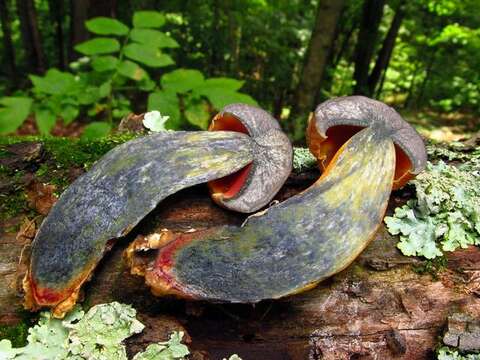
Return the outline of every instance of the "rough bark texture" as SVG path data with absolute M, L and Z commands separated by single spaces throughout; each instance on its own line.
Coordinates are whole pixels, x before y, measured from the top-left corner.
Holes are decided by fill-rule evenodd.
M 299 85 L 297 89 L 295 105 L 292 113 L 293 119 L 296 116 L 302 116 L 313 110 L 315 98 L 321 84 L 328 57 L 332 47 L 335 31 L 340 14 L 343 7 L 343 1 L 335 0 L 319 0 L 315 24 L 309 44 Z
M 354 79 L 356 83 L 354 90 L 354 94 L 364 95 L 368 95 L 368 81 L 369 69 L 372 57 L 374 53 L 377 41 L 380 22 L 383 15 L 383 8 L 386 0 L 366 0 L 364 3 L 362 20 L 355 50 L 355 62 Z
M 153 297 L 140 277 L 130 275 L 122 258 L 124 249 L 137 235 L 144 235 L 167 228 L 177 231 L 206 228 L 226 224 L 241 224 L 245 216 L 224 210 L 213 204 L 205 187 L 201 186 L 180 192 L 166 199 L 125 239 L 118 242 L 102 261 L 91 281 L 85 288 L 85 304 L 91 305 L 115 300 L 133 304 L 139 313 L 139 317 L 147 326 L 143 333 L 129 340 L 129 351 L 136 352 L 149 342 L 164 340 L 172 330 L 186 329 L 197 359 L 220 359 L 235 352 L 246 359 L 429 359 L 451 313 L 462 313 L 478 319 L 480 315 L 480 249 L 473 247 L 449 254 L 448 268 L 438 273 L 438 277 L 414 272 L 412 267 L 421 265 L 420 259 L 403 257 L 395 247 L 397 239 L 389 235 L 382 227 L 371 244 L 354 263 L 341 273 L 323 282 L 316 289 L 278 301 L 263 302 L 255 306 L 196 303 Z M 16 281 L 22 278 L 29 250 L 28 243 L 33 234 L 32 224 L 24 226 L 20 236 L 6 230 L 23 219 L 18 217 L 1 225 L 0 246 L 0 324 L 14 324 L 19 321 L 22 298 L 15 285 Z M 315 172 L 292 176 L 277 197 L 281 201 L 307 187 L 319 176 Z M 403 203 L 405 199 L 398 192 L 390 199 L 390 210 Z

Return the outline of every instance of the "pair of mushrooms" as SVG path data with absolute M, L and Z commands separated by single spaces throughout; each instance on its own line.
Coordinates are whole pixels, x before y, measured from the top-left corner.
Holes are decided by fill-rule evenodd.
M 356 258 L 373 237 L 383 218 L 392 188 L 399 188 L 424 168 L 426 161 L 425 149 L 419 134 L 394 111 L 383 103 L 363 97 L 354 96 L 333 99 L 319 105 L 309 123 L 307 138 L 310 149 L 317 158 L 323 173 L 313 185 L 301 193 L 252 216 L 241 227 L 225 226 L 184 234 L 163 233 L 155 262 L 143 275 L 155 295 L 174 295 L 185 298 L 227 302 L 255 303 L 264 299 L 279 298 L 311 288 L 323 279 L 342 270 Z M 75 304 L 82 284 L 88 280 L 97 264 L 116 238 L 124 236 L 164 198 L 182 189 L 208 181 L 213 200 L 225 208 L 247 213 L 257 211 L 269 203 L 290 174 L 292 165 L 292 147 L 276 121 L 266 111 L 243 104 L 234 104 L 226 107 L 214 118 L 208 132 L 164 132 L 136 139 L 119 146 L 108 153 L 65 191 L 42 224 L 33 243 L 30 266 L 24 281 L 27 308 L 52 307 L 55 316 L 61 317 Z

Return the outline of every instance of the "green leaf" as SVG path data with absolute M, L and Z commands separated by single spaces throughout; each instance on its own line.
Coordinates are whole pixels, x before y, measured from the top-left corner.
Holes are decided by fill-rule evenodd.
M 138 83 L 138 88 L 143 91 L 147 91 L 149 92 L 156 88 L 156 83 L 148 77 L 143 79 Z
M 116 39 L 110 38 L 106 38 L 98 37 L 100 38 L 95 38 L 81 43 L 75 46 L 75 50 L 85 55 L 91 55 L 104 54 L 116 52 L 120 50 L 120 43 Z
M 170 117 L 165 126 L 168 129 L 172 129 L 174 130 L 180 128 L 180 111 L 179 106 L 180 106 L 178 98 L 176 94 L 171 92 L 163 91 L 158 91 L 149 95 L 148 100 L 148 111 L 152 111 L 157 110 L 162 114 Z
M 219 89 L 229 90 L 231 92 L 235 92 L 239 90 L 243 85 L 244 81 L 233 79 L 231 78 L 220 77 L 216 78 L 209 78 L 195 90 L 204 96 L 203 90 L 207 92 L 212 89 L 216 90 Z
M 129 28 L 124 24 L 118 20 L 106 17 L 96 17 L 85 22 L 85 27 L 91 32 L 100 35 L 120 35 L 120 36 L 128 34 Z
M 102 98 L 106 97 L 109 95 L 110 95 L 112 87 L 111 88 L 111 83 L 110 81 L 106 81 L 106 82 L 99 86 L 99 97 Z
M 172 38 L 164 33 L 157 30 L 149 29 L 133 29 L 130 35 L 130 39 L 139 43 L 151 46 L 151 47 L 166 48 L 176 48 L 180 45 Z
M 31 106 L 33 101 L 31 98 L 19 97 L 4 97 L 0 99 L 0 134 L 5 134 L 13 132 L 22 124 L 29 114 Z
M 155 11 L 136 11 L 133 16 L 133 24 L 135 28 L 157 28 L 162 27 L 165 23 L 165 18 L 163 14 Z
M 69 124 L 74 120 L 76 119 L 79 114 L 79 110 L 77 106 L 67 105 L 63 106 L 61 111 L 59 115 L 60 115 L 63 120 L 64 124 L 68 125 Z
M 108 135 L 111 130 L 111 124 L 110 124 L 106 122 L 93 122 L 88 125 L 85 128 L 81 137 L 82 140 L 90 140 L 100 138 L 105 136 Z
M 80 93 L 78 95 L 78 100 L 79 104 L 83 105 L 87 105 L 92 104 L 96 102 L 101 99 L 99 87 L 93 86 L 88 86 Z
M 42 135 L 46 135 L 50 133 L 51 129 L 55 126 L 56 120 L 56 115 L 49 109 L 43 108 L 39 109 L 35 111 L 35 116 L 37 124 L 39 130 Z
M 44 77 L 33 75 L 29 76 L 34 86 L 34 91 L 40 93 L 44 93 L 54 95 L 64 95 L 75 91 L 77 83 L 74 76 L 69 73 L 60 71 L 56 69 L 51 69 L 47 71 Z
M 151 67 L 162 67 L 170 65 L 174 63 L 173 59 L 168 55 L 162 53 L 159 49 L 153 48 L 149 46 L 135 43 L 131 43 L 124 47 L 124 55 L 131 59 Z
M 219 110 L 225 106 L 234 103 L 243 103 L 251 105 L 258 106 L 258 104 L 253 98 L 248 95 L 241 93 L 225 90 L 221 88 L 212 88 L 210 89 L 204 89 L 202 95 L 206 96 L 210 102 L 211 102 L 215 109 Z
M 193 89 L 199 86 L 204 83 L 204 76 L 200 71 L 191 69 L 178 69 L 168 73 L 164 74 L 161 79 L 161 84 L 166 90 L 179 93 L 184 93 Z
M 200 129 L 207 130 L 210 120 L 210 115 L 208 109 L 208 105 L 203 101 L 195 100 L 191 99 L 191 100 L 187 102 L 185 110 L 185 115 L 188 121 L 192 124 L 200 128 Z
M 117 66 L 118 62 L 118 58 L 117 58 L 113 56 L 106 55 L 108 56 L 102 56 L 96 57 L 93 59 L 91 64 L 93 69 L 96 71 L 101 72 L 114 70 Z
M 119 64 L 118 68 L 118 72 L 124 76 L 133 80 L 138 81 L 139 81 L 148 77 L 148 74 L 137 64 L 133 62 L 128 60 L 124 60 Z

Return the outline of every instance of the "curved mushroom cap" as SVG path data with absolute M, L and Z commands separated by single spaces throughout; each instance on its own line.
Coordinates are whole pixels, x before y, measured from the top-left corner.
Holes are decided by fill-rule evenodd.
M 209 128 L 210 131 L 234 131 L 248 134 L 253 140 L 255 144 L 254 161 L 250 164 L 237 172 L 221 179 L 209 182 L 209 187 L 214 201 L 221 206 L 231 210 L 247 213 L 256 211 L 269 203 L 287 179 L 292 170 L 293 152 L 291 144 L 288 138 L 282 131 L 277 121 L 267 112 L 257 107 L 244 104 L 232 104 L 223 108 L 214 118 Z
M 353 134 L 366 127 L 384 127 L 386 131 L 391 132 L 391 137 L 396 147 L 396 168 L 393 189 L 399 189 L 425 168 L 427 157 L 423 140 L 413 127 L 409 124 L 392 108 L 381 102 L 361 96 L 348 96 L 328 100 L 318 106 L 310 119 L 307 132 L 307 140 L 310 150 L 318 159 L 320 166 L 324 171 L 337 151 Z

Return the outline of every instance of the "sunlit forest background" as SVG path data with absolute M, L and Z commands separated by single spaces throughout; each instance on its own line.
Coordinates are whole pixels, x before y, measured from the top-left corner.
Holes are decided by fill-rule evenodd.
M 480 107 L 480 0 L 192 0 L 186 1 L 132 0 L 0 0 L 1 32 L 0 55 L 0 133 L 102 136 L 115 129 L 121 119 L 131 112 L 140 113 L 154 109 L 169 117 L 167 129 L 205 129 L 212 115 L 226 104 L 237 102 L 256 104 L 272 112 L 292 138 L 301 143 L 309 112 L 319 103 L 331 97 L 359 94 L 379 99 L 395 107 L 425 135 L 437 140 L 457 140 L 478 130 Z

